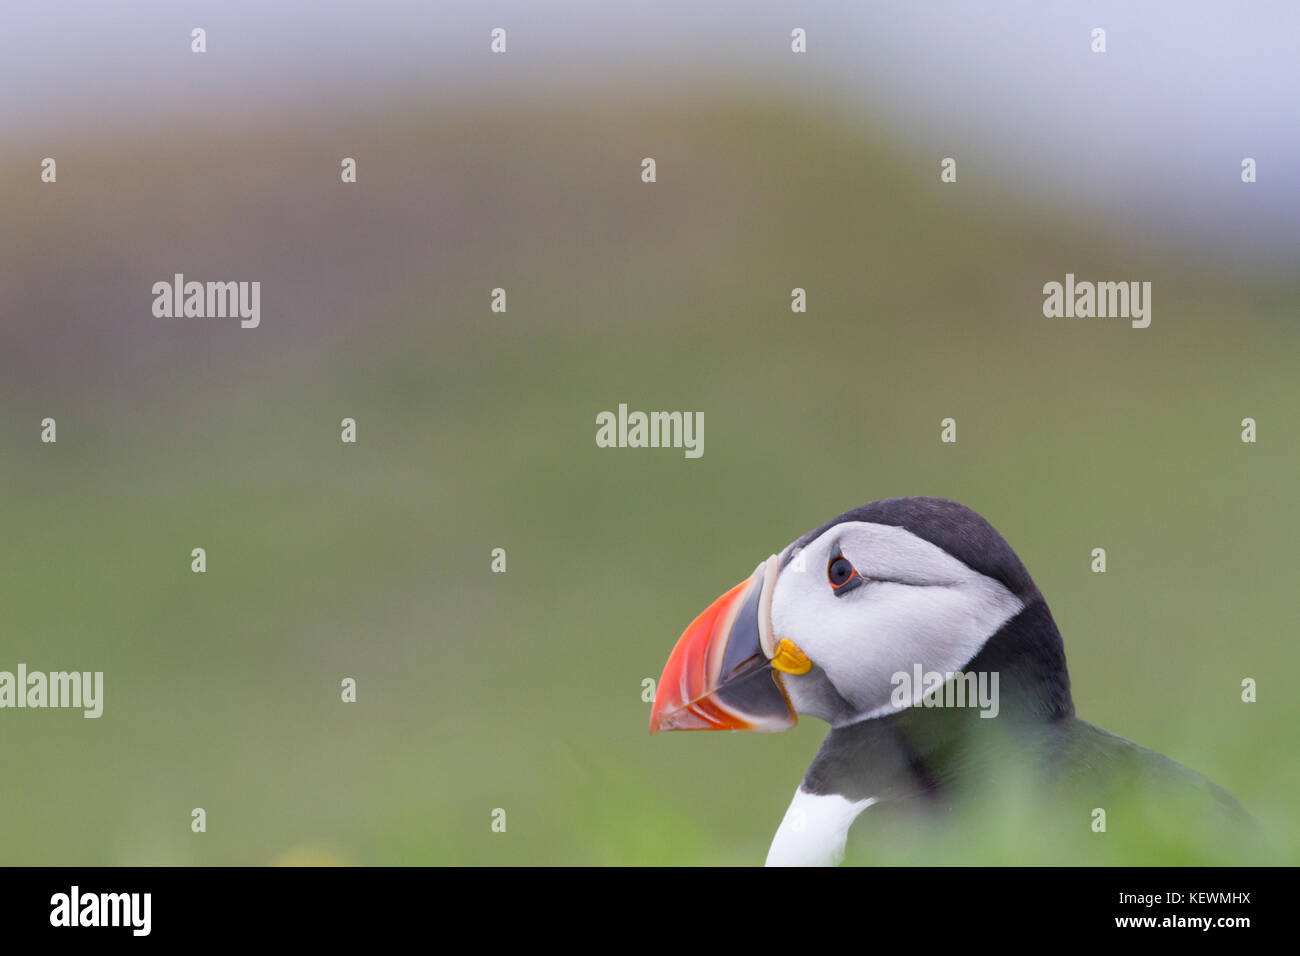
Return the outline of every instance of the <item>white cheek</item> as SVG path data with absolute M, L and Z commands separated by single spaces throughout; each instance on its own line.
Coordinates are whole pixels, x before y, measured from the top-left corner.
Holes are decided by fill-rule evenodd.
M 876 580 L 838 598 L 827 586 L 817 589 L 810 574 L 797 574 L 787 583 L 785 576 L 778 582 L 773 608 L 774 636 L 793 640 L 820 667 L 840 694 L 862 715 L 889 712 L 896 673 L 910 674 L 918 663 L 924 671 L 955 672 L 976 655 L 987 639 L 1023 606 L 1001 583 L 967 570 L 964 580 L 948 585 L 915 586 Z

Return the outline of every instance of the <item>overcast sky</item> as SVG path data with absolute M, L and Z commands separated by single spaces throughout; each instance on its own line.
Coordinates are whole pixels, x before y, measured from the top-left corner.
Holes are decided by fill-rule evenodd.
M 0 123 L 6 155 L 43 154 L 43 138 L 124 135 L 133 128 L 160 130 L 170 118 L 210 116 L 216 126 L 237 113 L 329 108 L 330 102 L 386 103 L 398 98 L 463 101 L 479 96 L 574 97 L 586 90 L 665 82 L 702 89 L 721 84 L 779 90 L 786 83 L 813 84 L 907 144 L 997 168 L 997 176 L 1046 199 L 1068 195 L 1105 211 L 1141 209 L 1232 255 L 1287 255 L 1300 245 L 1300 3 L 1288 2 L 907 2 L 729 2 L 650 0 L 587 2 L 422 2 L 418 0 L 296 0 L 220 2 L 65 0 L 0 0 Z M 488 53 L 489 30 L 498 25 L 509 30 L 509 63 Z M 789 32 L 795 25 L 807 29 L 809 53 L 801 60 L 789 52 Z M 1259 161 L 1259 182 L 1250 188 L 1240 184 L 1240 161 L 1247 155 Z M 207 29 L 209 52 L 200 59 L 188 50 L 193 26 Z M 1108 53 L 1095 55 L 1088 48 L 1092 27 L 1106 28 Z

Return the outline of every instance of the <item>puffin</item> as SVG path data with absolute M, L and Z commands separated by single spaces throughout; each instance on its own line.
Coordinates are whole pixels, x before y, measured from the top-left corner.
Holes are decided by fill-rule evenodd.
M 652 705 L 649 731 L 686 730 L 784 731 L 802 716 L 818 718 L 830 727 L 783 818 L 765 859 L 768 866 L 829 866 L 843 862 L 849 829 L 862 814 L 896 813 L 902 822 L 948 813 L 966 797 L 1001 782 L 1010 765 L 1030 769 L 1034 793 L 1052 819 L 1067 827 L 1088 827 L 1098 809 L 1132 794 L 1159 800 L 1168 792 L 1190 797 L 1211 823 L 1250 819 L 1235 798 L 1212 781 L 1173 760 L 1076 717 L 1062 636 L 1042 595 L 1016 553 L 986 519 L 961 503 L 936 497 L 903 497 L 875 501 L 841 514 L 763 560 L 749 577 L 720 596 L 685 629 L 667 660 Z

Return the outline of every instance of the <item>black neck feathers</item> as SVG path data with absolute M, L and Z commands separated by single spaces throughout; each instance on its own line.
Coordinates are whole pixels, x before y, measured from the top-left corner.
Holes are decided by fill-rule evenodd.
M 803 781 L 803 790 L 821 794 L 837 793 L 855 801 L 873 796 L 881 802 L 943 792 L 966 777 L 994 771 L 995 753 L 1010 736 L 1037 735 L 1047 726 L 1075 714 L 1061 636 L 1041 595 L 1037 596 L 995 634 L 965 667 L 963 673 L 998 673 L 998 716 L 984 718 L 976 707 L 911 707 L 890 715 L 831 729 Z

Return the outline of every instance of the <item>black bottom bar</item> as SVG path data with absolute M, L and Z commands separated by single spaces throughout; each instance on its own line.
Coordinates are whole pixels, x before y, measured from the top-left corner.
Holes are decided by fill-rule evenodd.
M 400 940 L 414 931 L 473 933 L 496 943 L 513 930 L 537 941 L 539 932 L 590 943 L 610 929 L 631 934 L 691 933 L 702 918 L 732 939 L 782 929 L 816 933 L 819 920 L 837 937 L 934 939 L 936 933 L 976 933 L 966 941 L 1043 940 L 1045 936 L 1184 940 L 1193 934 L 1230 943 L 1262 928 L 1280 930 L 1295 875 L 1288 869 L 924 869 L 794 871 L 696 870 L 361 869 L 15 868 L 1 871 L 0 917 L 6 943 L 35 938 L 95 945 L 109 940 L 334 942 Z

